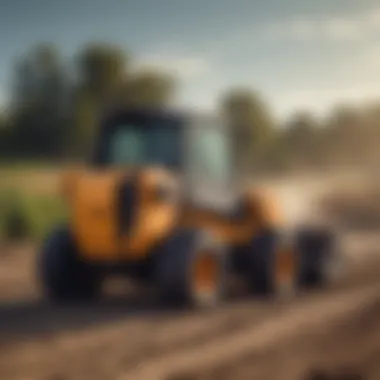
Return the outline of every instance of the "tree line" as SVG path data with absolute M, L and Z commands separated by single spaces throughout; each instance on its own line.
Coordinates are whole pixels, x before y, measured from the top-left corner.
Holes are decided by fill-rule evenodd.
M 36 46 L 15 60 L 12 70 L 10 97 L 6 112 L 0 113 L 0 159 L 22 159 L 75 160 L 84 158 L 91 148 L 97 119 L 106 108 L 114 104 L 129 106 L 142 105 L 167 106 L 174 101 L 178 87 L 177 79 L 159 70 L 146 70 L 135 65 L 133 57 L 118 46 L 98 43 L 84 46 L 68 63 L 54 46 L 43 44 Z M 219 95 L 219 110 L 232 120 L 235 143 L 239 148 L 242 163 L 251 168 L 257 167 L 281 169 L 291 167 L 322 167 L 335 164 L 375 163 L 380 156 L 377 148 L 380 142 L 380 103 L 368 104 L 358 107 L 343 105 L 333 108 L 325 118 L 318 118 L 306 111 L 296 113 L 286 121 L 280 122 L 274 118 L 270 107 L 260 94 L 249 88 L 231 88 Z

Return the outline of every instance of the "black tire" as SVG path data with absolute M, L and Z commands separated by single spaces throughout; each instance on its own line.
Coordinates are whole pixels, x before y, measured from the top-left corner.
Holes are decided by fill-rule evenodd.
M 298 265 L 296 253 L 292 246 L 289 246 L 289 242 L 280 230 L 267 229 L 256 235 L 252 240 L 248 248 L 246 256 L 247 267 L 246 272 L 248 276 L 248 283 L 250 290 L 254 295 L 264 297 L 279 297 L 283 299 L 289 299 L 298 293 L 297 274 L 297 269 Z M 290 264 L 290 273 L 286 272 L 282 274 L 278 272 L 280 261 Z M 284 274 L 287 276 L 283 278 L 277 276 Z M 282 257 L 277 255 L 287 255 Z
M 300 257 L 300 262 L 299 285 L 304 288 L 317 288 L 325 285 L 329 283 L 328 266 L 330 261 L 336 253 L 335 249 L 335 237 L 332 231 L 326 229 L 306 228 L 298 232 L 297 239 L 298 250 Z
M 58 227 L 46 240 L 41 252 L 39 264 L 39 274 L 43 289 L 46 295 L 51 301 L 58 302 L 67 302 L 88 300 L 92 300 L 99 296 L 101 284 L 99 279 L 96 275 L 92 268 L 80 260 L 71 234 L 69 228 L 65 227 Z
M 279 237 L 274 231 L 266 231 L 253 238 L 247 250 L 246 254 L 248 282 L 251 292 L 256 295 L 265 296 L 273 295 L 275 292 L 275 286 L 273 272 L 274 268 L 276 248 L 279 241 Z
M 223 300 L 226 293 L 227 253 L 222 247 L 211 242 L 211 246 L 214 251 L 215 255 L 213 255 L 217 261 L 218 277 L 214 293 L 209 297 L 203 300 L 194 290 L 192 286 L 192 269 L 195 262 L 201 249 L 209 247 L 210 242 L 207 242 L 202 238 L 203 234 L 193 230 L 185 230 L 177 232 L 168 239 L 161 247 L 157 256 L 156 269 L 156 280 L 161 299 L 164 303 L 177 306 L 208 307 L 216 305 Z

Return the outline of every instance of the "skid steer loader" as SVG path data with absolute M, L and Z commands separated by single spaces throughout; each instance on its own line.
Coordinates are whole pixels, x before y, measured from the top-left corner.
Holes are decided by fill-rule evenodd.
M 46 294 L 51 300 L 62 302 L 93 299 L 100 296 L 104 277 L 116 272 L 123 273 L 133 279 L 153 286 L 163 300 L 185 305 L 214 305 L 223 300 L 228 292 L 227 279 L 232 274 L 244 280 L 254 294 L 277 295 L 284 289 L 296 290 L 305 286 L 323 284 L 326 279 L 325 262 L 333 254 L 330 231 L 306 229 L 289 238 L 284 232 L 285 222 L 274 199 L 256 189 L 244 186 L 234 164 L 236 155 L 231 143 L 229 125 L 223 119 L 159 109 L 114 109 L 100 122 L 97 140 L 87 166 L 63 175 L 62 190 L 71 211 L 67 224 L 55 228 L 46 239 L 42 248 L 38 265 L 39 276 Z

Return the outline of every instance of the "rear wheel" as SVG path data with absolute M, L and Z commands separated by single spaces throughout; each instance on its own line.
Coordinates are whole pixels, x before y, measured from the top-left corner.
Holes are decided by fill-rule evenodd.
M 167 240 L 160 250 L 157 257 L 156 278 L 158 288 L 163 301 L 170 304 L 209 307 L 217 304 L 224 298 L 226 290 L 227 254 L 225 247 L 218 243 L 209 236 L 203 233 L 185 230 L 176 232 L 172 237 Z
M 254 237 L 248 249 L 247 259 L 248 282 L 252 292 L 257 295 L 268 296 L 291 296 L 296 292 L 297 282 L 297 256 L 292 248 L 285 245 L 282 236 L 275 231 L 268 230 Z
M 306 228 L 298 233 L 297 243 L 300 254 L 300 271 L 299 282 L 300 286 L 308 288 L 314 288 L 326 285 L 338 279 L 343 269 L 343 258 L 341 254 L 337 249 L 337 242 L 333 232 L 325 229 L 320 229 Z
M 96 298 L 100 292 L 100 281 L 90 266 L 80 260 L 70 230 L 66 227 L 61 227 L 51 233 L 45 242 L 41 254 L 39 264 L 39 273 L 43 288 L 48 298 L 53 301 L 62 302 L 81 300 L 87 300 Z

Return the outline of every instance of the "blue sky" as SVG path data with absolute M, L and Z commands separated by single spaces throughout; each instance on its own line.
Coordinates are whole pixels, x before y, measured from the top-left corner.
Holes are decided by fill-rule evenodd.
M 181 84 L 179 103 L 205 108 L 212 108 L 220 91 L 233 85 L 245 85 L 261 91 L 279 117 L 283 117 L 300 108 L 306 108 L 322 113 L 332 104 L 345 101 L 358 101 L 380 98 L 380 0 L 142 0 L 2 0 L 0 8 L 0 101 L 5 102 L 14 59 L 35 43 L 41 41 L 53 41 L 68 59 L 75 53 L 76 49 L 88 41 L 97 40 L 114 42 L 131 51 L 141 65 L 165 67 L 177 75 Z

